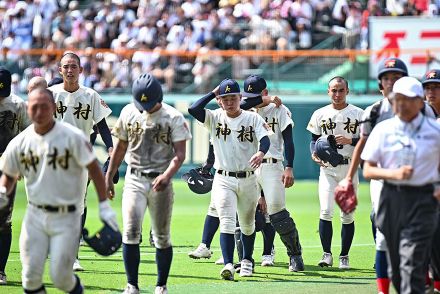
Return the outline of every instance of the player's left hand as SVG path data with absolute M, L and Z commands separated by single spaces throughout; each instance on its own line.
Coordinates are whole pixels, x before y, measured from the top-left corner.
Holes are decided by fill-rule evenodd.
M 294 183 L 293 169 L 290 167 L 286 167 L 284 170 L 282 177 L 282 181 L 284 185 L 285 188 L 287 188 L 291 187 Z
M 109 225 L 113 230 L 118 231 L 119 231 L 118 222 L 117 224 L 116 214 L 114 211 L 111 207 L 108 200 L 105 200 L 99 203 L 99 211 L 100 219 Z
M 336 143 L 339 145 L 348 145 L 352 143 L 352 139 L 351 138 L 347 138 L 341 135 L 335 135 Z
M 105 181 L 106 183 L 106 187 L 107 195 L 108 199 L 113 200 L 115 195 L 114 186 L 113 181 L 111 179 L 107 179 L 107 176 Z
M 265 198 L 260 196 L 259 200 L 258 201 L 258 206 L 260 211 L 264 214 L 268 213 L 267 212 L 267 204 Z
M 257 168 L 261 165 L 264 155 L 264 153 L 260 151 L 259 151 L 253 155 L 249 161 L 250 166 L 253 168 Z
M 434 189 L 433 195 L 435 199 L 436 198 L 440 203 L 440 186 L 438 185 L 436 185 Z
M 161 174 L 155 178 L 152 183 L 152 187 L 153 191 L 158 192 L 163 191 L 169 183 L 170 182 L 170 178 L 163 174 Z

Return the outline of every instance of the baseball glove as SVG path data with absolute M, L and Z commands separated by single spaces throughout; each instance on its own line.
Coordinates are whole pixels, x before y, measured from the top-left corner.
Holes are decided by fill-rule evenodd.
M 353 212 L 355 209 L 357 205 L 357 198 L 354 190 L 353 183 L 350 181 L 346 181 L 342 180 L 335 189 L 335 199 L 336 203 L 337 203 L 342 211 L 347 214 Z

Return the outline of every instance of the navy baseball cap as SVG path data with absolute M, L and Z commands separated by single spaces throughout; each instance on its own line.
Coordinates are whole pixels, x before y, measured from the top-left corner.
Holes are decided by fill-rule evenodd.
M 0 97 L 7 97 L 10 95 L 11 91 L 11 72 L 5 68 L 4 67 L 0 67 Z
M 148 111 L 152 109 L 156 104 L 163 101 L 163 93 L 162 88 L 158 80 L 151 74 L 147 73 L 140 76 L 133 82 L 132 89 L 133 101 L 135 106 L 141 111 L 145 110 Z
M 229 95 L 232 95 L 241 94 L 239 85 L 235 80 L 231 79 L 226 79 L 222 81 L 219 86 L 219 95 L 217 96 L 221 97 Z
M 257 75 L 250 75 L 244 82 L 244 91 L 242 92 L 242 96 L 245 97 L 249 97 L 251 98 L 261 96 L 261 92 L 265 89 L 267 88 L 267 84 L 265 80 L 261 77 Z
M 422 84 L 425 85 L 429 83 L 440 83 L 440 70 L 438 69 L 431 69 L 433 70 L 429 70 L 422 78 Z

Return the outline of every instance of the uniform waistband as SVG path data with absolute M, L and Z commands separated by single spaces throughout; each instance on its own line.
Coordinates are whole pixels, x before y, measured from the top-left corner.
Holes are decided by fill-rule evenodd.
M 155 178 L 161 174 L 158 172 L 146 172 L 139 169 L 133 168 L 130 167 L 130 173 L 136 175 L 140 177 L 153 178 Z
M 280 160 L 273 158 L 264 158 L 262 161 L 262 163 L 276 163 Z
M 76 211 L 76 206 L 74 205 L 62 205 L 58 206 L 44 205 L 38 205 L 31 202 L 29 202 L 31 205 L 35 207 L 43 210 L 47 212 L 60 213 L 65 213 L 72 212 Z
M 350 163 L 350 158 L 343 158 L 341 162 L 340 161 L 339 165 L 346 165 Z
M 418 186 L 405 185 L 389 183 L 390 182 L 384 182 L 384 185 L 388 186 L 390 188 L 400 191 L 422 192 L 426 192 L 433 191 L 434 187 L 434 184 L 429 184 Z
M 249 177 L 254 174 L 254 171 L 247 171 L 229 172 L 221 169 L 216 172 L 222 175 L 227 176 L 239 178 L 245 178 Z

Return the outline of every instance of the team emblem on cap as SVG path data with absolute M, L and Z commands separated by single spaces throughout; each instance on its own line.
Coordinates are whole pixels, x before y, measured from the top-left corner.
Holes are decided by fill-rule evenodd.
M 427 79 L 435 78 L 436 76 L 436 72 L 434 71 L 430 71 L 432 72 L 428 72 L 426 75 Z
M 391 59 L 393 60 L 389 60 L 385 63 L 385 67 L 389 68 L 390 67 L 395 67 L 396 61 L 397 60 Z
M 230 85 L 227 85 L 225 91 L 225 93 L 232 91 L 231 90 L 229 86 Z
M 248 85 L 248 87 L 247 91 L 250 92 L 253 90 L 251 85 Z
M 143 102 L 147 102 L 148 101 L 148 97 L 144 94 L 142 94 L 140 101 Z
M 2 83 L 0 83 L 0 89 L 3 89 L 4 88 L 4 84 Z

